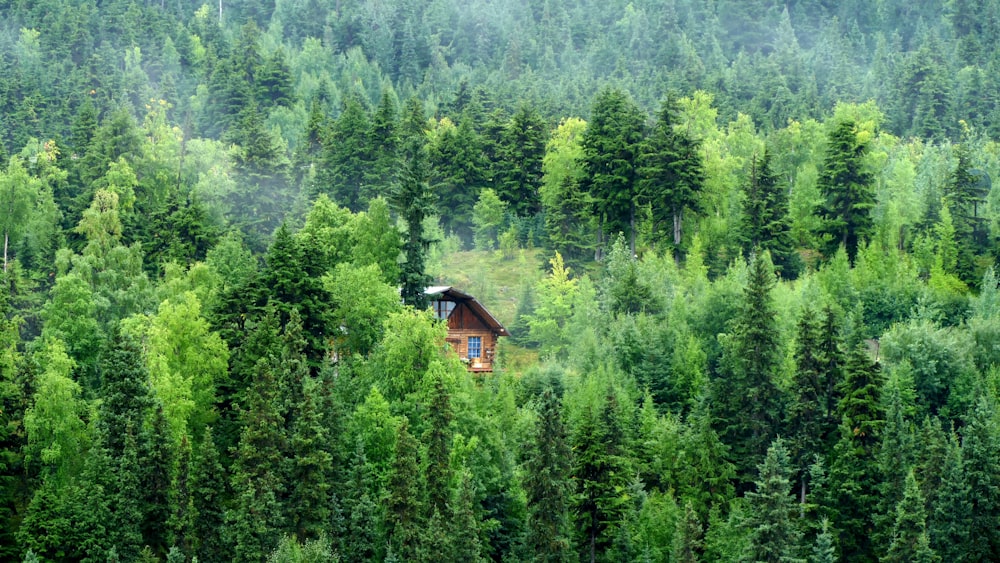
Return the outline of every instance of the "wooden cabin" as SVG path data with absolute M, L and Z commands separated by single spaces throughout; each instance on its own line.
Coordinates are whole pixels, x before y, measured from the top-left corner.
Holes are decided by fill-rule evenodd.
M 473 297 L 450 286 L 436 286 L 427 288 L 425 292 L 438 319 L 446 320 L 448 328 L 447 342 L 472 372 L 492 372 L 498 337 L 510 335 L 500 322 L 480 303 Z

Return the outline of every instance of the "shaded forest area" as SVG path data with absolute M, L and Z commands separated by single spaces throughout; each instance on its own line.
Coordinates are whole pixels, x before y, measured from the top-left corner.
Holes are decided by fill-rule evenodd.
M 287 0 L 193 1 L 0 0 L 0 229 L 4 238 L 0 299 L 0 559 L 30 561 L 990 561 L 1000 560 L 1000 289 L 994 268 L 1000 233 L 998 70 L 1000 2 L 612 1 L 432 2 Z M 460 249 L 477 257 L 476 286 L 519 295 L 493 373 L 472 376 L 445 343 L 446 328 L 426 308 L 425 286 L 449 280 L 449 263 Z M 538 255 L 548 266 L 512 287 L 493 284 L 490 270 L 529 264 Z M 476 295 L 489 306 L 501 295 Z

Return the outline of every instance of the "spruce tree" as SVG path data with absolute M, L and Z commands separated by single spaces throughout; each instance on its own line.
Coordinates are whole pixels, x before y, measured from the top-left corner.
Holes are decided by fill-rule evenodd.
M 970 536 L 970 517 L 972 513 L 972 504 L 971 491 L 967 481 L 962 453 L 957 436 L 953 434 L 948 441 L 940 485 L 929 508 L 927 522 L 927 532 L 930 542 L 930 547 L 945 561 L 960 563 L 967 560 Z
M 332 484 L 329 479 L 331 475 L 333 456 L 328 450 L 328 443 L 333 440 L 322 420 L 322 398 L 320 394 L 320 382 L 308 376 L 301 379 L 301 400 L 292 410 L 293 425 L 289 439 L 289 451 L 291 458 L 288 482 L 291 488 L 286 517 L 288 524 L 301 543 L 318 538 L 326 531 L 331 518 Z
M 751 562 L 785 562 L 802 561 L 798 556 L 802 535 L 794 518 L 796 508 L 794 498 L 791 494 L 790 472 L 790 462 L 787 449 L 779 437 L 769 448 L 762 464 L 758 466 L 759 476 L 756 482 L 756 490 L 746 494 L 749 512 L 746 525 L 750 531 L 749 549 L 742 559 Z
M 968 415 L 962 433 L 962 450 L 966 476 L 970 492 L 969 498 L 972 504 L 970 515 L 969 540 L 966 560 L 972 562 L 994 561 L 1000 558 L 1000 529 L 996 526 L 1000 513 L 1000 444 L 995 407 L 990 398 L 984 396 L 979 398 Z
M 800 269 L 800 257 L 794 248 L 791 233 L 791 224 L 788 212 L 788 191 L 771 168 L 771 155 L 765 151 L 762 155 L 754 155 L 744 191 L 743 211 L 739 237 L 741 246 L 745 254 L 767 250 L 771 255 L 776 270 L 783 278 L 794 279 Z
M 425 236 L 423 223 L 433 210 L 433 198 L 428 185 L 429 172 L 427 163 L 426 144 L 422 105 L 411 100 L 408 106 L 409 112 L 402 131 L 404 137 L 402 152 L 403 157 L 400 172 L 390 200 L 393 207 L 406 224 L 406 233 L 403 245 L 405 259 L 400 268 L 401 295 L 405 303 L 419 309 L 427 307 L 427 299 L 424 292 L 430 280 L 425 271 L 425 261 L 430 242 Z
M 630 247 L 634 253 L 636 234 L 636 210 L 639 203 L 639 193 L 637 164 L 643 133 L 645 117 L 640 109 L 626 92 L 618 89 L 604 89 L 598 94 L 591 112 L 591 117 L 581 143 L 583 151 L 582 161 L 586 174 L 582 180 L 593 199 L 596 213 L 601 224 L 600 236 L 606 234 L 613 236 L 620 232 L 627 233 L 631 242 Z M 600 238 L 598 248 L 602 246 Z
M 395 454 L 389 478 L 385 502 L 386 510 L 386 525 L 391 549 L 401 561 L 409 561 L 414 559 L 416 555 L 415 549 L 423 522 L 423 481 L 419 465 L 419 445 L 415 438 L 408 432 L 408 421 L 404 418 L 397 431 Z
M 215 444 L 211 427 L 206 427 L 204 434 L 198 447 L 198 452 L 192 463 L 191 490 L 193 517 L 192 527 L 193 531 L 193 550 L 198 560 L 207 563 L 220 563 L 231 560 L 230 552 L 224 540 L 224 504 L 226 497 L 226 473 L 223 467 Z
M 853 121 L 847 120 L 837 124 L 828 137 L 828 145 L 818 184 L 827 204 L 821 208 L 822 230 L 826 240 L 824 254 L 829 257 L 833 256 L 840 245 L 845 247 L 849 260 L 853 263 L 860 245 L 872 234 L 874 224 L 870 213 L 875 204 L 875 196 L 872 186 L 874 182 L 873 175 L 864 168 L 864 158 L 869 145 L 858 137 L 857 126 Z
M 423 437 L 427 450 L 427 456 L 425 462 L 425 476 L 428 502 L 426 508 L 428 518 L 435 510 L 443 516 L 450 513 L 448 509 L 451 487 L 450 451 L 453 437 L 452 423 L 454 416 L 451 405 L 451 396 L 441 371 L 432 367 L 430 397 L 427 407 L 427 428 Z
M 572 463 L 570 450 L 562 418 L 559 399 L 551 387 L 543 391 L 536 427 L 533 447 L 525 466 L 525 491 L 527 495 L 529 524 L 528 529 L 528 546 L 539 562 L 558 563 L 570 560 L 570 544 L 568 534 L 568 508 L 571 485 L 569 474 Z
M 480 525 L 475 496 L 475 489 L 470 472 L 466 470 L 462 472 L 461 480 L 452 509 L 452 528 L 451 535 L 454 539 L 454 560 L 472 563 L 484 563 L 489 560 L 483 556 L 483 547 L 480 538 Z
M 921 494 L 912 470 L 907 473 L 905 480 L 905 492 L 895 511 L 895 519 L 892 529 L 892 540 L 886 555 L 880 560 L 887 563 L 933 563 L 941 560 L 930 547 L 926 527 L 926 518 L 923 498 Z
M 753 257 L 740 311 L 734 322 L 725 344 L 723 360 L 724 370 L 712 383 L 714 410 L 721 440 L 732 448 L 732 458 L 737 467 L 737 474 L 744 483 L 750 483 L 755 466 L 762 461 L 769 444 L 778 434 L 783 416 L 782 396 L 775 380 L 781 356 L 781 342 L 775 320 L 776 314 L 771 295 L 775 280 L 770 260 L 766 253 Z
M 826 437 L 829 433 L 828 424 L 829 419 L 823 405 L 824 391 L 822 377 L 822 366 L 820 344 L 821 336 L 815 311 L 807 304 L 803 309 L 798 325 L 798 330 L 795 345 L 795 360 L 796 368 L 791 389 L 792 397 L 788 408 L 787 427 L 789 434 L 789 450 L 792 463 L 793 473 L 798 475 L 800 502 L 805 502 L 807 469 L 815 455 L 824 453 L 826 448 Z
M 672 546 L 671 557 L 675 563 L 698 563 L 703 549 L 703 530 L 701 522 L 690 501 L 685 503 L 683 516 L 678 518 Z
M 588 405 L 570 441 L 575 452 L 573 470 L 577 486 L 571 501 L 571 510 L 577 534 L 577 543 L 581 560 L 595 562 L 599 556 L 602 560 L 612 544 L 625 517 L 630 501 L 629 488 L 630 468 L 624 445 L 624 429 L 620 423 L 617 402 L 613 388 L 609 389 L 607 395 L 595 404 Z
M 522 103 L 511 117 L 503 131 L 498 149 L 499 162 L 498 167 L 499 177 L 495 179 L 497 192 L 501 199 L 509 204 L 513 212 L 520 217 L 532 217 L 541 210 L 539 190 L 542 180 L 542 165 L 548 133 L 547 125 L 536 107 Z
M 651 203 L 655 228 L 668 230 L 668 237 L 679 256 L 683 235 L 683 217 L 685 210 L 701 212 L 699 194 L 705 183 L 704 170 L 698 142 L 686 133 L 676 129 L 678 107 L 675 99 L 668 97 L 661 102 L 656 122 L 649 136 L 643 143 L 641 151 L 641 176 L 643 199 Z
M 185 560 L 193 556 L 195 535 L 194 528 L 194 520 L 195 516 L 192 487 L 192 447 L 187 435 L 183 435 L 178 450 L 176 470 L 172 480 L 169 495 L 169 507 L 170 515 L 167 523 L 169 552 L 168 556 L 176 551 L 181 558 Z

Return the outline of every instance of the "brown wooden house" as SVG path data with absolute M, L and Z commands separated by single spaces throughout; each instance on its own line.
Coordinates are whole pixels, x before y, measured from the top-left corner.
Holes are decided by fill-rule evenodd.
M 473 297 L 450 286 L 433 286 L 424 290 L 438 319 L 447 320 L 448 329 L 447 342 L 451 347 L 468 366 L 469 371 L 478 372 L 492 372 L 498 337 L 510 335 L 500 322 L 480 303 Z

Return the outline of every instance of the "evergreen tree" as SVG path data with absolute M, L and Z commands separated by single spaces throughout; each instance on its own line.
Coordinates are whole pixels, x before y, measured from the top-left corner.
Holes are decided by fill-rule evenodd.
M 972 500 L 970 496 L 971 491 L 966 478 L 962 450 L 954 433 L 948 441 L 940 485 L 930 505 L 927 521 L 927 533 L 931 547 L 940 557 L 942 561 L 952 561 L 958 563 L 966 561 L 970 537 L 970 517 L 972 513 Z
M 750 531 L 750 547 L 742 560 L 754 562 L 784 562 L 803 561 L 797 557 L 802 536 L 794 519 L 795 503 L 794 498 L 790 493 L 790 460 L 783 442 L 779 437 L 769 448 L 762 464 L 758 466 L 759 473 L 755 491 L 746 493 L 749 508 L 749 512 L 746 524 Z
M 403 163 L 390 203 L 406 224 L 407 230 L 403 245 L 405 260 L 401 265 L 400 285 L 403 302 L 420 310 L 426 307 L 427 301 L 424 291 L 431 279 L 425 272 L 425 260 L 430 241 L 426 238 L 423 228 L 424 219 L 431 214 L 433 198 L 428 187 L 428 171 L 422 105 L 410 101 L 408 116 L 404 122 Z
M 599 559 L 603 560 L 617 535 L 627 512 L 631 496 L 628 492 L 629 462 L 624 446 L 623 428 L 619 419 L 617 400 L 613 389 L 609 389 L 607 395 L 595 405 L 588 405 L 571 439 L 574 452 L 573 474 L 577 485 L 575 494 L 571 497 L 571 511 L 577 533 L 577 542 L 581 559 L 593 563 Z
M 867 346 L 858 340 L 848 354 L 845 367 L 845 376 L 841 388 L 843 395 L 837 410 L 841 416 L 840 437 L 834 449 L 830 478 L 832 505 L 836 509 L 833 522 L 840 533 L 840 545 L 842 556 L 862 561 L 874 561 L 872 539 L 873 509 L 877 504 L 878 469 L 874 461 L 884 417 L 878 396 L 881 383 L 878 367 L 869 358 Z
M 671 556 L 673 561 L 677 563 L 698 563 L 703 549 L 702 535 L 703 531 L 700 520 L 691 503 L 686 502 L 682 517 L 677 519 L 677 525 L 674 535 Z
M 436 370 L 433 366 L 430 373 L 431 383 L 429 402 L 427 406 L 427 428 L 423 437 L 427 450 L 427 456 L 425 460 L 425 477 L 428 499 L 426 508 L 428 518 L 434 510 L 442 514 L 449 514 L 448 508 L 450 497 L 450 450 L 453 437 L 452 423 L 454 416 L 451 405 L 451 395 L 439 366 Z
M 581 141 L 583 151 L 582 162 L 586 173 L 583 180 L 586 189 L 592 196 L 596 213 L 601 224 L 599 235 L 606 234 L 628 233 L 631 243 L 630 248 L 635 252 L 636 224 L 636 209 L 639 203 L 639 193 L 637 163 L 644 128 L 645 116 L 628 94 L 619 89 L 604 89 L 598 94 L 591 112 L 591 119 Z M 599 238 L 598 248 L 602 246 Z
M 1000 556 L 1000 531 L 995 524 L 1000 514 L 1000 486 L 997 469 L 1000 465 L 1000 438 L 997 430 L 996 409 L 988 397 L 980 397 L 968 415 L 962 435 L 962 450 L 966 476 L 970 492 L 971 507 L 969 529 L 969 539 L 966 561 L 981 562 L 995 560 Z
M 182 436 L 178 452 L 176 471 L 171 484 L 169 499 L 170 516 L 167 525 L 169 531 L 168 540 L 171 547 L 168 553 L 168 561 L 173 553 L 178 553 L 174 557 L 179 557 L 185 561 L 194 555 L 194 543 L 195 539 L 194 524 L 195 517 L 192 484 L 192 447 L 187 435 Z
M 787 426 L 790 438 L 789 450 L 794 472 L 799 472 L 800 501 L 805 503 L 807 468 L 817 454 L 825 453 L 827 437 L 830 432 L 829 421 L 823 402 L 825 392 L 822 379 L 822 365 L 820 345 L 821 334 L 815 311 L 807 304 L 803 309 L 798 325 L 797 337 L 795 343 L 795 358 L 796 368 L 791 389 L 793 395 L 789 405 Z
M 821 208 L 822 232 L 826 241 L 824 252 L 826 256 L 833 256 L 839 246 L 844 246 L 851 262 L 855 259 L 859 247 L 873 232 L 873 221 L 871 211 L 875 204 L 875 196 L 872 186 L 874 182 L 873 174 L 865 169 L 864 159 L 868 149 L 868 143 L 859 137 L 855 122 L 847 120 L 838 123 L 828 138 L 828 145 L 818 183 L 819 188 L 826 200 L 825 206 Z
M 739 237 L 743 251 L 746 255 L 766 250 L 770 253 L 777 272 L 787 279 L 794 279 L 800 269 L 800 258 L 794 248 L 791 233 L 791 224 L 788 212 L 788 191 L 781 183 L 771 168 L 771 155 L 765 152 L 759 156 L 755 154 L 752 160 L 747 182 L 744 188 L 744 196 L 742 218 Z
M 529 518 L 528 546 L 538 561 L 554 563 L 568 561 L 571 553 L 568 535 L 568 509 L 570 490 L 569 472 L 572 465 L 571 455 L 562 419 L 560 402 L 552 388 L 548 388 L 542 393 L 533 449 L 527 460 L 525 468 L 525 491 L 527 495 Z
M 778 433 L 783 416 L 782 396 L 775 380 L 781 355 L 781 346 L 775 318 L 776 314 L 771 295 L 775 280 L 770 260 L 767 254 L 753 256 L 740 312 L 733 324 L 725 345 L 723 361 L 726 371 L 712 382 L 714 410 L 721 440 L 732 448 L 732 458 L 737 467 L 738 476 L 745 483 L 750 483 L 755 465 L 762 460 L 768 446 Z
M 371 126 L 369 116 L 358 96 L 354 95 L 348 98 L 339 117 L 334 124 L 323 144 L 322 166 L 318 172 L 313 196 L 324 193 L 331 197 L 335 202 L 355 212 L 364 208 L 367 204 L 365 182 L 365 176 L 370 168 L 372 157 L 372 145 L 369 137 Z
M 401 561 L 413 560 L 416 554 L 415 547 L 423 524 L 422 513 L 423 480 L 419 468 L 418 454 L 419 444 L 408 430 L 408 422 L 405 418 L 397 431 L 395 454 L 388 482 L 387 497 L 385 501 L 386 511 L 386 525 L 391 549 Z
M 896 509 L 896 516 L 892 531 L 892 540 L 887 553 L 881 560 L 888 563 L 932 563 L 940 560 L 930 547 L 926 526 L 926 520 L 924 502 L 912 470 L 907 475 L 905 481 L 905 494 Z
M 301 401 L 295 404 L 292 412 L 293 426 L 289 440 L 291 459 L 291 469 L 288 480 L 291 488 L 288 506 L 290 510 L 286 517 L 289 525 L 301 543 L 321 537 L 331 519 L 330 505 L 332 501 L 331 492 L 332 484 L 329 480 L 332 469 L 333 456 L 328 450 L 331 437 L 323 423 L 321 410 L 320 382 L 310 376 L 301 379 Z
M 809 563 L 834 563 L 837 561 L 834 540 L 834 534 L 830 531 L 829 520 L 823 519 L 820 533 L 817 535 L 811 558 Z
M 193 517 L 193 547 L 195 555 L 199 560 L 208 563 L 219 563 L 232 560 L 224 538 L 224 502 L 227 497 L 225 483 L 226 472 L 223 467 L 215 444 L 211 427 L 206 427 L 198 449 L 198 453 L 193 462 L 191 473 L 191 490 Z
M 653 218 L 657 228 L 670 228 L 669 236 L 675 250 L 679 253 L 683 237 L 683 215 L 685 210 L 700 212 L 700 194 L 705 182 L 702 159 L 699 152 L 699 143 L 685 132 L 677 130 L 677 103 L 673 97 L 668 96 L 661 104 L 653 130 L 641 147 L 641 168 L 643 197 L 652 204 Z
M 174 449 L 167 421 L 161 405 L 157 404 L 153 410 L 150 423 L 139 433 L 139 488 L 142 514 L 141 527 L 143 544 L 154 550 L 158 555 L 164 555 L 168 549 L 166 529 L 170 515 L 169 497 L 172 477 L 175 470 Z
M 499 161 L 496 165 L 499 177 L 494 179 L 499 197 L 509 204 L 515 215 L 522 217 L 532 217 L 541 210 L 539 191 L 542 180 L 542 165 L 548 134 L 548 129 L 544 120 L 536 107 L 526 104 L 521 104 L 507 123 L 501 136 L 498 151 Z
M 435 139 L 428 147 L 431 175 L 430 180 L 442 226 L 466 241 L 471 240 L 471 231 L 474 206 L 482 189 L 487 185 L 488 164 L 483 154 L 483 142 L 473 126 L 471 119 L 468 115 L 463 115 L 457 128 L 449 125 L 440 127 Z
M 397 105 L 393 93 L 390 89 L 384 88 L 379 104 L 372 115 L 369 137 L 373 151 L 371 158 L 371 165 L 367 171 L 365 181 L 367 200 L 372 201 L 377 197 L 389 197 L 392 186 L 396 183 L 396 176 L 399 165 L 399 155 L 400 143 Z
M 485 563 L 489 560 L 482 555 L 483 548 L 480 538 L 480 524 L 477 512 L 474 485 L 470 474 L 467 470 L 463 472 L 452 511 L 452 530 L 451 535 L 454 540 L 454 560 L 473 563 Z
M 243 429 L 233 463 L 231 482 L 233 493 L 233 505 L 226 513 L 226 528 L 237 559 L 244 561 L 261 561 L 277 544 L 284 525 L 282 501 L 286 486 L 283 480 L 284 422 L 278 411 L 274 368 L 262 359 L 257 366 L 255 379 L 247 398 L 247 408 L 242 414 Z

